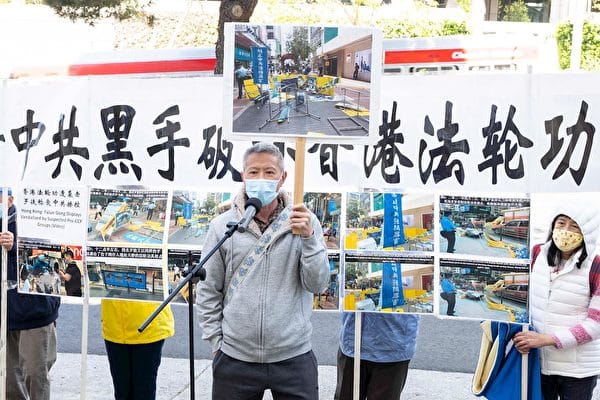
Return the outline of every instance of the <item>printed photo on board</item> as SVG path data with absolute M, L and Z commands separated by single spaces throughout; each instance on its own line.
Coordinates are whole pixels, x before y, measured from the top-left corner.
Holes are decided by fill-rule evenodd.
M 142 244 L 159 244 L 163 243 L 168 192 L 164 191 L 111 189 L 91 189 L 88 216 L 88 241 L 133 243 Z
M 442 195 L 440 199 L 440 248 L 441 252 L 505 258 L 529 259 L 529 234 L 530 200 L 523 198 L 503 198 L 481 197 L 447 196 Z
M 171 294 L 174 288 L 178 286 L 188 273 L 190 271 L 200 262 L 201 254 L 199 251 L 168 249 L 168 293 Z M 189 287 L 186 285 L 173 300 L 174 302 L 187 303 L 189 299 Z M 192 302 L 194 302 L 195 296 L 195 286 L 196 278 L 192 280 L 193 287 Z
M 216 216 L 227 210 L 231 207 L 232 199 L 231 193 L 214 192 L 173 191 L 170 224 L 168 230 L 168 244 L 192 245 L 201 246 L 204 242 L 210 221 Z
M 529 264 L 525 262 L 518 263 L 481 261 L 476 260 L 440 259 L 440 292 L 439 305 L 440 315 L 444 315 L 465 318 L 485 319 L 511 322 L 528 323 L 527 307 L 529 295 Z
M 414 313 L 433 313 L 433 302 L 434 268 L 432 256 L 409 255 L 405 253 L 396 252 L 379 256 L 362 254 L 358 252 L 351 251 L 345 253 L 344 272 L 344 291 L 343 310 L 348 311 L 358 310 L 365 311 L 372 311 Z
M 227 90 L 225 101 L 227 106 L 224 118 L 224 129 L 227 133 L 230 124 L 233 134 L 260 134 L 286 136 L 323 135 L 335 137 L 367 137 L 370 132 L 370 115 L 378 116 L 375 86 L 378 82 L 381 69 L 381 41 L 371 28 L 357 27 L 227 24 L 225 34 L 225 57 L 224 74 Z
M 339 300 L 340 292 L 339 288 L 340 266 L 340 257 L 339 253 L 329 254 L 330 278 L 327 288 L 321 293 L 314 295 L 314 310 L 338 310 L 339 306 Z
M 353 192 L 347 194 L 346 207 L 346 228 L 345 249 L 350 250 L 372 251 L 383 250 L 418 251 L 433 251 L 433 229 L 434 223 L 433 194 L 405 193 Z
M 304 194 L 304 202 L 309 210 L 315 214 L 321 224 L 324 237 L 327 249 L 334 250 L 339 250 L 340 246 L 340 227 L 341 205 L 341 193 L 322 193 L 310 192 Z
M 23 293 L 29 293 L 78 297 L 82 297 L 84 293 L 84 277 L 85 271 L 81 246 L 62 244 L 53 244 L 43 239 L 27 238 L 19 238 L 18 267 L 19 291 Z
M 87 250 L 87 265 L 90 288 L 90 297 L 117 298 L 138 300 L 161 301 L 165 298 L 165 283 L 163 279 L 162 256 L 162 250 L 154 248 L 108 247 L 89 246 Z

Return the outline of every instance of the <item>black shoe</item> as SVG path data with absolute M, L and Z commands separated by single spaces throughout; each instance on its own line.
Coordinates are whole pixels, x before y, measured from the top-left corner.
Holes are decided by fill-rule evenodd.
M 456 316 L 457 315 L 456 312 L 452 312 L 454 313 L 447 313 L 448 316 Z

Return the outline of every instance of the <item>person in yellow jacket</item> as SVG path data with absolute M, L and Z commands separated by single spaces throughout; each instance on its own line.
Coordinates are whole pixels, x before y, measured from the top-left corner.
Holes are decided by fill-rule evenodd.
M 109 362 L 116 400 L 153 400 L 156 396 L 156 382 L 158 369 L 161 361 L 162 349 L 165 339 L 174 335 L 174 317 L 168 305 L 143 332 L 139 333 L 137 329 L 156 308 L 159 304 L 151 302 L 103 299 L 101 303 L 101 311 L 102 331 Z

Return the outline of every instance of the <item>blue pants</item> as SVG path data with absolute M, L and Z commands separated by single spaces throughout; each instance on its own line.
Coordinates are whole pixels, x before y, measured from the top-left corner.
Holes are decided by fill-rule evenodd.
M 542 392 L 545 400 L 556 400 L 560 397 L 561 400 L 591 400 L 598 376 L 594 376 L 582 378 L 575 378 L 556 375 L 541 375 L 541 382 Z
M 158 369 L 161 361 L 161 357 L 164 340 L 147 344 L 119 344 L 104 340 L 107 352 L 116 400 L 153 400 L 156 396 L 156 382 Z
M 213 360 L 213 377 L 212 400 L 261 400 L 265 390 L 270 389 L 274 400 L 318 400 L 319 396 L 318 389 L 318 372 L 317 361 L 312 351 L 283 361 L 272 363 L 251 363 L 238 360 L 231 357 L 218 350 Z

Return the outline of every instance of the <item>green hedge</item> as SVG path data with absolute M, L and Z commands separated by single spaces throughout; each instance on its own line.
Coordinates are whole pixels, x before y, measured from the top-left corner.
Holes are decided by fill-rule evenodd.
M 582 44 L 581 61 L 580 65 L 581 69 L 591 71 L 600 71 L 600 25 L 585 21 L 583 29 L 583 37 Z M 572 33 L 573 27 L 571 23 L 565 23 L 558 26 L 556 35 L 559 55 L 560 69 L 566 69 L 570 68 L 570 62 L 572 39 Z
M 444 36 L 452 35 L 469 34 L 470 32 L 465 21 L 460 22 L 451 20 L 438 21 L 424 20 L 392 20 L 394 21 L 384 20 L 376 25 L 382 27 L 384 38 L 419 37 Z

